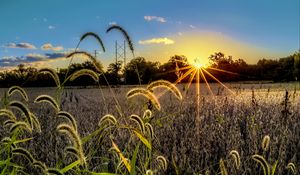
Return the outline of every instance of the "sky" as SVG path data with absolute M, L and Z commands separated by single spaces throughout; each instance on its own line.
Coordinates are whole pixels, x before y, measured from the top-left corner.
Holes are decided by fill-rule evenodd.
M 124 40 L 122 35 L 116 31 L 105 33 L 108 27 L 115 24 L 122 26 L 129 34 L 133 42 L 136 56 L 142 56 L 151 61 L 165 62 L 175 54 L 187 56 L 189 61 L 200 60 L 204 64 L 208 64 L 208 57 L 215 52 L 222 52 L 236 59 L 241 58 L 251 64 L 255 64 L 261 58 L 276 59 L 290 55 L 299 50 L 300 7 L 299 0 L 250 0 L 246 1 L 238 0 L 132 0 L 48 0 L 0 0 L 0 69 L 8 69 L 22 63 L 37 67 L 64 67 L 69 64 L 69 60 L 65 58 L 66 54 L 73 51 L 79 41 L 80 36 L 87 32 L 95 32 L 100 36 L 107 51 L 103 52 L 97 42 L 90 37 L 82 42 L 79 49 L 93 53 L 97 50 L 97 57 L 106 67 L 115 60 L 115 40 L 122 44 Z M 127 49 L 127 61 L 133 58 Z M 80 62 L 85 59 L 81 58 L 73 62 Z

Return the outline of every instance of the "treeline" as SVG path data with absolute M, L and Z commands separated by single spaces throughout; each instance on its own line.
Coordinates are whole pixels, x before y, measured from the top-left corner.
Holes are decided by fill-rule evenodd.
M 76 71 L 84 68 L 93 70 L 99 74 L 99 82 L 95 82 L 92 78 L 85 76 L 80 77 L 74 81 L 67 81 L 63 84 L 66 86 L 81 86 L 98 85 L 107 85 L 108 82 L 111 85 L 134 84 L 146 84 L 154 80 L 163 79 L 174 82 L 182 76 L 185 75 L 187 76 L 179 82 L 184 83 L 191 80 L 192 73 L 186 73 L 190 69 L 185 69 L 185 67 L 190 66 L 186 57 L 181 55 L 174 55 L 166 63 L 162 64 L 158 62 L 147 61 L 144 57 L 138 57 L 133 59 L 123 67 L 121 61 L 115 63 L 111 63 L 104 72 L 103 66 L 100 71 L 95 68 L 92 62 L 88 61 L 81 63 L 74 63 L 64 69 L 57 69 L 57 72 L 62 83 L 66 77 Z M 222 81 L 242 81 L 267 80 L 276 82 L 279 81 L 298 81 L 300 77 L 300 52 L 296 52 L 295 54 L 282 58 L 274 60 L 266 59 L 262 59 L 257 62 L 257 64 L 248 64 L 242 59 L 235 59 L 220 52 L 219 52 L 209 56 L 210 66 L 203 71 L 202 71 L 207 81 L 216 81 L 211 77 L 213 76 Z M 39 73 L 39 69 L 19 64 L 15 70 L 0 72 L 0 83 L 1 87 L 9 87 L 13 85 L 26 86 L 55 86 L 55 83 L 49 75 L 50 74 Z

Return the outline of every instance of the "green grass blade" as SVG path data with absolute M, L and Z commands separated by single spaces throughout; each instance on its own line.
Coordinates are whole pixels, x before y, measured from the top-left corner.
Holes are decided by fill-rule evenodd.
M 33 139 L 33 137 L 29 138 L 27 138 L 20 140 L 13 141 L 14 144 L 15 142 L 15 144 L 29 141 Z
M 68 171 L 72 169 L 81 163 L 81 161 L 79 160 L 76 161 L 68 165 L 59 171 L 63 172 L 61 173 L 66 173 Z
M 82 143 L 83 144 L 90 140 L 91 138 L 95 136 L 104 129 L 102 127 L 98 129 L 92 133 L 86 136 L 81 139 Z
M 136 166 L 137 156 L 139 149 L 140 144 L 139 142 L 135 149 L 133 156 L 131 160 L 131 165 L 132 169 L 131 170 L 130 175 L 135 175 L 136 173 Z

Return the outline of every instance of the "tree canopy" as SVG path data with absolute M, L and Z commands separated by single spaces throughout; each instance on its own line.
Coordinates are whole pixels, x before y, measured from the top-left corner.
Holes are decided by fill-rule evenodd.
M 180 69 L 189 65 L 187 57 L 183 55 L 173 55 L 166 63 L 162 64 L 158 62 L 148 61 L 143 57 L 137 57 L 130 60 L 123 68 L 123 64 L 121 61 L 109 64 L 105 72 L 101 63 L 100 64 L 101 70 L 95 68 L 94 64 L 92 62 L 88 61 L 81 63 L 74 63 L 63 69 L 57 69 L 58 76 L 62 82 L 68 73 L 69 75 L 81 69 L 87 69 L 92 70 L 101 76 L 99 83 L 103 85 L 107 85 L 106 79 L 109 84 L 115 85 L 128 84 L 147 84 L 152 81 L 162 79 L 174 82 L 186 72 L 186 69 Z M 216 52 L 209 57 L 210 65 L 206 70 L 216 77 L 221 81 L 236 81 L 259 80 L 282 81 L 299 81 L 300 77 L 300 52 L 295 52 L 294 54 L 281 58 L 275 60 L 262 58 L 255 64 L 247 64 L 242 58 L 235 59 L 231 56 L 227 56 L 221 52 Z M 33 67 L 29 67 L 23 64 L 19 64 L 14 70 L 0 72 L 0 82 L 2 87 L 8 87 L 13 85 L 28 86 L 55 86 L 54 82 L 48 80 L 52 77 L 46 74 L 39 74 L 38 69 Z M 97 85 L 93 79 L 83 76 L 71 82 L 68 82 L 64 85 L 77 86 Z M 188 76 L 180 82 L 185 83 L 190 77 Z M 208 81 L 214 81 L 210 78 L 207 78 Z

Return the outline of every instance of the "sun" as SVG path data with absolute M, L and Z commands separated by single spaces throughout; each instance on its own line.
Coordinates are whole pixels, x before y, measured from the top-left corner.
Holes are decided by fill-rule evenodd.
M 214 94 L 209 84 L 209 82 L 207 78 L 208 77 L 212 80 L 213 80 L 222 86 L 226 89 L 232 94 L 234 94 L 235 93 L 231 90 L 219 80 L 211 73 L 210 74 L 210 70 L 216 71 L 220 73 L 224 73 L 238 75 L 235 73 L 220 69 L 209 66 L 205 66 L 200 60 L 199 58 L 195 58 L 193 63 L 189 62 L 186 66 L 182 67 L 178 67 L 177 61 L 176 63 L 175 61 L 176 67 L 172 72 L 177 72 L 178 78 L 173 84 L 175 85 L 179 83 L 184 79 L 188 79 L 187 86 L 186 84 L 186 89 L 190 89 L 189 88 L 192 83 L 196 84 L 194 85 L 196 93 L 195 95 L 196 99 L 196 120 L 200 122 L 200 89 L 201 83 L 202 83 L 207 86 L 207 88 L 212 96 L 214 96 Z M 158 98 L 162 96 L 166 91 L 160 93 L 158 96 Z
M 194 68 L 199 69 L 203 68 L 205 66 L 203 64 L 199 63 L 194 63 L 192 64 Z
M 190 64 L 196 69 L 198 69 L 205 68 L 204 64 L 203 64 L 199 61 L 201 60 L 197 58 L 193 60 L 195 61 L 194 62 Z

